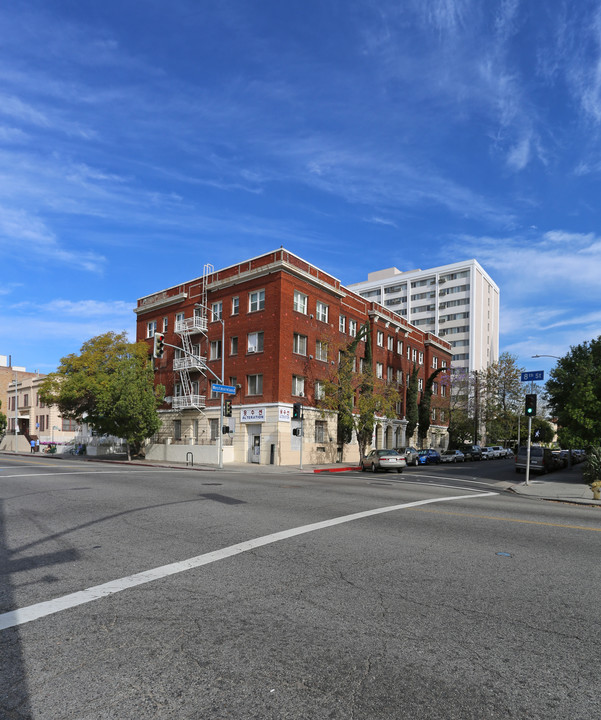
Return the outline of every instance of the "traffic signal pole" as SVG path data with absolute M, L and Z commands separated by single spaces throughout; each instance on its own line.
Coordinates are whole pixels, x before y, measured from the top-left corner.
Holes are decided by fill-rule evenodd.
M 527 454 L 526 473 L 526 477 L 525 484 L 529 486 L 530 467 L 531 445 L 531 435 L 532 417 L 528 415 L 528 431 Z

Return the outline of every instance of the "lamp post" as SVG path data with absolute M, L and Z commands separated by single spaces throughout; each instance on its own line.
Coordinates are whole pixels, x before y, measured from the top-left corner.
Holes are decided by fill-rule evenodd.
M 562 359 L 558 356 L 547 354 L 537 354 L 530 357 L 534 358 L 549 357 L 551 358 L 560 359 Z
M 17 453 L 18 449 L 18 388 L 17 373 L 18 372 L 14 371 L 14 383 L 15 387 L 14 408 L 15 413 L 14 422 L 15 423 L 14 430 L 15 437 L 14 438 L 15 443 L 14 446 L 14 452 Z

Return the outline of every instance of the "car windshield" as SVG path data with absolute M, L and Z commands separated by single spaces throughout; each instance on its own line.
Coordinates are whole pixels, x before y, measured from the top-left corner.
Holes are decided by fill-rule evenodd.
M 394 456 L 398 455 L 397 451 L 395 450 L 380 450 L 379 449 L 378 454 L 380 457 L 385 456 Z

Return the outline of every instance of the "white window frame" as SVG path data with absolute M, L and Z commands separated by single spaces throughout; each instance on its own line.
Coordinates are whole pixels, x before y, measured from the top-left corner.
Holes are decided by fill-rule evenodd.
M 315 420 L 315 443 L 319 443 L 322 444 L 326 442 L 327 432 L 327 422 L 322 420 Z
M 316 301 L 316 317 L 319 321 L 328 323 L 329 311 L 329 306 L 321 301 Z
M 305 391 L 305 376 L 292 375 L 292 395 L 299 397 L 304 397 Z
M 387 346 L 389 351 L 394 351 L 394 340 L 393 336 L 388 336 L 387 342 Z
M 314 390 L 315 400 L 320 400 L 324 399 L 325 395 L 325 386 L 323 380 L 315 380 Z
M 307 343 L 308 339 L 307 336 L 297 333 L 293 333 L 293 353 L 305 356 L 307 355 Z
M 247 353 L 254 353 L 263 352 L 264 342 L 264 332 L 262 331 L 249 332 L 247 338 Z
M 419 352 L 418 364 L 421 365 L 423 365 L 424 359 L 424 354 L 423 352 Z
M 239 314 L 239 296 L 234 296 L 232 299 L 232 306 L 231 315 L 234 316 Z
M 210 354 L 209 358 L 211 361 L 221 359 L 221 355 L 222 349 L 221 344 L 221 340 L 214 340 L 210 342 Z
M 402 355 L 403 353 L 403 341 L 399 340 L 397 340 L 397 354 Z
M 438 367 L 438 357 L 436 356 L 434 356 L 432 361 L 432 365 L 433 369 L 437 369 Z
M 340 315 L 339 318 L 339 331 L 343 333 L 346 333 L 346 318 L 344 315 Z
M 324 341 L 316 340 L 316 347 L 315 356 L 316 360 L 323 361 L 327 362 L 328 358 L 328 343 Z
M 392 367 L 388 366 L 387 369 L 387 382 L 391 385 L 394 381 L 394 372 Z
M 303 293 L 299 291 L 295 290 L 294 293 L 293 307 L 295 311 L 299 312 L 306 315 L 308 308 L 308 296 Z
M 376 366 L 376 377 L 379 379 L 383 379 L 383 363 L 377 361 Z
M 211 313 L 212 323 L 217 321 L 222 320 L 223 312 L 223 301 L 218 301 L 211 304 Z
M 156 321 L 151 321 L 147 323 L 147 338 L 153 338 L 155 334 L 157 331 L 157 321 L 155 320 Z
M 252 375 L 247 375 L 247 396 L 262 395 L 263 393 L 263 374 L 254 374 Z
M 384 347 L 384 335 L 383 331 L 377 331 L 377 345 L 380 347 Z
M 237 355 L 238 353 L 238 336 L 232 336 L 230 339 L 230 355 Z
M 249 312 L 256 312 L 264 309 L 265 305 L 265 289 L 249 292 Z
M 163 333 L 167 332 L 168 326 L 168 319 L 169 318 L 165 317 L 163 319 L 163 324 L 162 331 Z
M 353 319 L 349 319 L 349 335 L 352 337 L 356 337 L 357 333 L 357 321 Z
M 422 378 L 418 378 L 418 391 L 423 391 L 423 380 Z

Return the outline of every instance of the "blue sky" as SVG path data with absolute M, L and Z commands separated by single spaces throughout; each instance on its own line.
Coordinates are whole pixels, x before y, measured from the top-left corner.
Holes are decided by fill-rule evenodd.
M 550 368 L 554 361 L 530 360 L 534 353 L 562 355 L 573 345 L 601 335 L 601 1 L 385 0 L 173 0 L 11 1 L 0 6 L 0 355 L 11 355 L 14 364 L 47 373 L 91 336 L 110 330 L 134 332 L 136 298 L 201 275 L 205 262 L 220 268 L 282 245 L 349 284 L 365 279 L 368 271 L 394 266 L 409 271 L 476 257 L 501 288 L 501 350 L 515 354 L 526 369 Z

